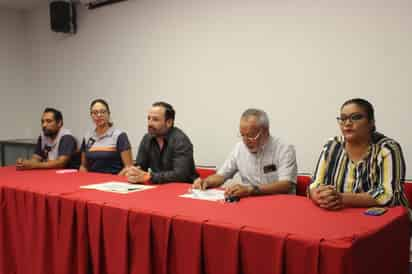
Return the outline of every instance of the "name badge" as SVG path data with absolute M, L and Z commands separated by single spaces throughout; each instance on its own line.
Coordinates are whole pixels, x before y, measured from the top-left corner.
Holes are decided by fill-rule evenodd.
M 271 164 L 271 165 L 264 166 L 263 171 L 265 174 L 268 173 L 277 171 L 277 168 L 275 164 Z
M 86 147 L 89 149 L 92 147 L 95 142 L 96 141 L 92 138 L 89 138 L 87 142 Z

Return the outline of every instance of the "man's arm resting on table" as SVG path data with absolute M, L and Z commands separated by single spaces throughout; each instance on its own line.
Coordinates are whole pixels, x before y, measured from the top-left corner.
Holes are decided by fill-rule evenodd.
M 193 188 L 197 189 L 201 189 L 204 190 L 208 188 L 218 187 L 222 185 L 223 184 L 225 180 L 223 176 L 218 174 L 214 174 L 207 177 L 208 178 L 201 179 L 200 177 L 195 180 L 193 184 Z
M 16 169 L 19 170 L 24 170 L 31 169 L 34 164 L 41 162 L 42 159 L 41 156 L 37 155 L 38 154 L 33 154 L 31 158 L 32 159 L 27 160 L 19 157 L 16 161 Z
M 258 187 L 259 190 L 255 190 L 255 191 L 251 193 L 255 195 L 264 194 L 288 194 L 294 183 L 288 180 L 280 180 L 282 181 L 278 181 L 267 184 L 260 184 Z
M 283 181 L 278 181 L 267 184 L 254 185 L 234 184 L 228 187 L 225 192 L 225 196 L 244 197 L 255 195 L 260 195 L 281 194 L 285 194 L 289 193 L 291 186 L 292 182 L 285 180 L 281 180 Z
M 62 155 L 60 156 L 55 160 L 49 160 L 45 162 L 41 162 L 41 157 L 35 154 L 34 154 L 30 160 L 23 160 L 22 163 L 17 165 L 19 169 L 47 169 L 64 168 L 70 160 L 70 156 L 66 155 Z
M 125 168 L 123 173 L 121 174 L 128 178 L 128 182 L 131 183 L 146 183 L 150 181 L 152 177 L 152 175 L 150 172 L 142 170 L 140 167 L 131 166 L 126 168 Z

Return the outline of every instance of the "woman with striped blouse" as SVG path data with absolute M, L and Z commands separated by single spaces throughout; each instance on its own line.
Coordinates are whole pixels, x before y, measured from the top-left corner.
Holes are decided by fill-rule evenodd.
M 329 140 L 323 149 L 316 167 L 309 190 L 309 196 L 319 207 L 331 210 L 336 210 L 346 207 L 362 207 L 403 205 L 407 207 L 408 203 L 403 191 L 403 182 L 405 174 L 405 163 L 400 145 L 395 141 L 381 134 L 376 132 L 373 106 L 367 100 L 357 98 L 346 101 L 341 107 L 340 114 L 337 118 L 342 135 Z

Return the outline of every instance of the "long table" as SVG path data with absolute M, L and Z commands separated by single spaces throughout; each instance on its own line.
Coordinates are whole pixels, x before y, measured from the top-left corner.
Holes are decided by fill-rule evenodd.
M 250 274 L 260 273 L 283 274 L 320 274 L 408 273 L 409 247 L 409 222 L 407 211 L 402 207 L 391 208 L 382 216 L 374 217 L 363 215 L 364 209 L 344 209 L 338 212 L 327 211 L 317 207 L 305 197 L 288 195 L 276 195 L 244 198 L 237 203 L 226 203 L 187 199 L 178 196 L 187 192 L 189 185 L 182 183 L 170 183 L 145 191 L 122 194 L 80 189 L 81 185 L 110 181 L 125 181 L 123 177 L 93 173 L 77 173 L 57 174 L 55 170 L 16 171 L 14 167 L 0 168 L 0 274 L 45 274 L 50 273 L 141 274 Z

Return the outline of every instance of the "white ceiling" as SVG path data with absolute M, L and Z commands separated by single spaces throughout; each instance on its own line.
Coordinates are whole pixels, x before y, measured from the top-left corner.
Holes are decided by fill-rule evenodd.
M 28 10 L 33 8 L 41 4 L 42 3 L 47 2 L 48 4 L 48 0 L 0 0 L 0 8 L 8 8 L 22 10 Z

